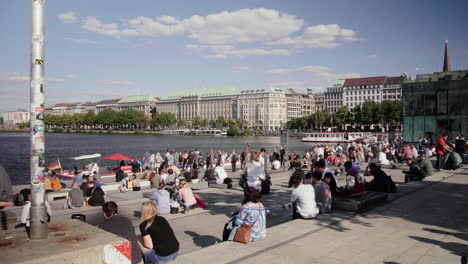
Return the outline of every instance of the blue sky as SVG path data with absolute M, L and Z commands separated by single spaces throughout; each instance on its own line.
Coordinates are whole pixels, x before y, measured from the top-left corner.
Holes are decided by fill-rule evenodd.
M 150 94 L 163 97 L 172 90 L 230 86 L 239 89 L 263 87 L 291 87 L 301 91 L 311 87 L 319 91 L 338 78 L 371 76 L 428 73 L 441 70 L 442 66 L 444 39 L 449 40 L 452 69 L 468 69 L 468 63 L 468 6 L 464 0 L 430 1 L 371 0 L 278 1 L 177 1 L 136 0 L 132 1 L 104 0 L 46 0 L 45 66 L 47 81 L 45 89 L 47 105 L 60 102 L 95 101 L 139 94 Z M 3 62 L 0 66 L 0 112 L 29 107 L 30 1 L 5 0 L 0 2 L 1 46 L 0 52 Z

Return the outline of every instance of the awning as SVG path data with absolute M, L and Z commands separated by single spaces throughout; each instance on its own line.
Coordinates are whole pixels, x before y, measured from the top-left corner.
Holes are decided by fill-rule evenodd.
M 102 159 L 111 160 L 115 160 L 119 161 L 124 160 L 129 161 L 134 159 L 131 158 L 126 156 L 119 153 L 118 153 L 108 156 L 102 158 Z
M 84 155 L 76 157 L 72 157 L 71 159 L 76 160 L 88 159 L 97 158 L 101 157 L 101 154 L 97 153 L 96 154 Z

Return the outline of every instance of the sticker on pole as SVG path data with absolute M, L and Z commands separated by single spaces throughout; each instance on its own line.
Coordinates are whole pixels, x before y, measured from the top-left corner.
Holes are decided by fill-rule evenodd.
M 44 36 L 37 34 L 36 34 L 32 36 L 32 42 L 35 43 L 39 43 L 41 45 L 45 44 L 44 43 Z
M 38 59 L 36 59 L 35 62 L 35 64 L 39 64 L 40 65 L 44 64 L 44 60 Z
M 35 110 L 37 112 L 44 112 L 45 108 L 44 110 L 44 107 L 36 107 Z

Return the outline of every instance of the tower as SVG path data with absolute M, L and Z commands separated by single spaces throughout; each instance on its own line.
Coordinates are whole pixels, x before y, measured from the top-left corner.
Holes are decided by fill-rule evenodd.
M 451 71 L 450 63 L 450 59 L 448 53 L 448 40 L 446 40 L 445 43 L 445 48 L 444 59 L 443 68 L 443 72 L 447 72 Z

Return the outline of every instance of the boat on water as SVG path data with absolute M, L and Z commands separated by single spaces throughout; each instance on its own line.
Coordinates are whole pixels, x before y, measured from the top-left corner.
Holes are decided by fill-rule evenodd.
M 97 153 L 96 154 L 84 155 L 76 157 L 71 157 L 70 159 L 77 161 L 85 161 L 85 166 L 91 173 L 95 171 L 100 172 L 100 169 L 98 163 L 99 160 L 95 160 L 101 158 L 101 154 Z M 61 178 L 67 180 L 72 180 L 74 179 L 75 171 L 73 170 L 66 170 L 61 167 L 60 163 L 59 162 L 60 168 L 60 170 L 56 171 L 56 175 Z M 108 178 L 115 177 L 115 172 L 113 171 L 106 171 L 108 172 L 100 173 L 101 178 Z M 127 172 L 127 171 L 131 172 L 131 166 L 123 166 L 122 169 Z M 78 173 L 82 172 L 78 169 Z M 91 163 L 86 163 L 89 162 Z
M 179 135 L 198 136 L 227 136 L 227 132 L 222 130 L 216 129 L 178 129 L 176 130 L 164 130 L 163 129 L 162 134 L 167 135 Z
M 383 133 L 361 132 L 313 132 L 309 133 L 303 133 L 302 142 L 327 143 L 340 143 L 361 142 L 376 142 L 385 140 L 390 137 L 388 133 Z M 394 133 L 393 137 L 401 137 L 401 132 L 397 133 Z
M 366 141 L 363 139 L 370 139 L 369 141 L 373 140 L 377 141 L 377 138 L 373 137 L 371 133 L 367 132 L 314 132 L 310 133 L 303 133 L 302 142 L 330 143 L 347 143 L 355 141 Z

